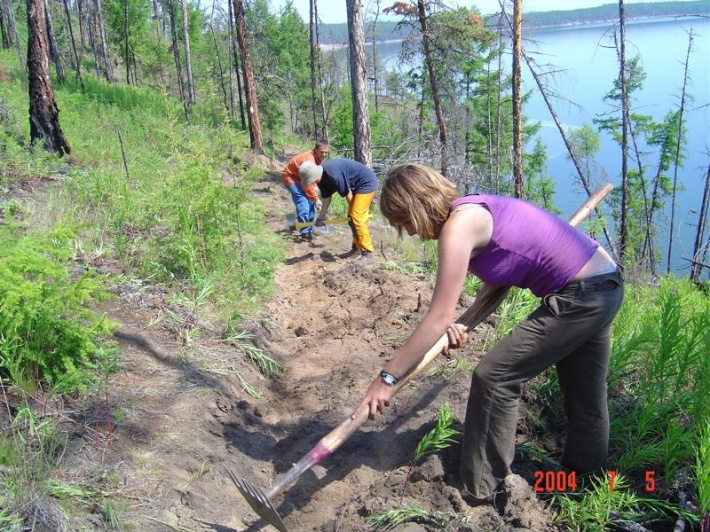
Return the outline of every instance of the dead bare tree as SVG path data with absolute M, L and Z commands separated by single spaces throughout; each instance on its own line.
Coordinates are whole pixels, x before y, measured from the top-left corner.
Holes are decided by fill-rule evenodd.
M 248 106 L 247 111 L 248 116 L 251 148 L 260 154 L 264 153 L 263 141 L 261 132 L 257 101 L 250 53 L 246 28 L 244 6 L 243 0 L 234 0 L 234 12 L 238 43 L 240 51 L 245 93 Z
M 322 128 L 320 135 L 321 138 L 329 142 L 328 122 L 325 101 L 325 94 L 324 90 L 322 56 L 320 47 L 319 26 L 316 22 L 315 29 L 316 57 L 318 77 L 318 81 L 320 100 L 320 108 Z M 318 7 L 317 0 L 314 0 L 314 17 L 317 22 L 318 20 Z
M 628 171 L 628 134 L 630 121 L 629 116 L 629 96 L 626 83 L 627 79 L 625 19 L 623 0 L 618 0 L 619 10 L 619 43 L 618 48 L 619 76 L 618 80 L 621 104 L 621 148 L 622 152 L 621 171 L 621 207 L 619 229 L 619 258 L 622 265 L 624 265 L 627 253 L 628 229 L 628 198 L 629 194 Z
M 54 65 L 57 78 L 57 80 L 61 85 L 65 80 L 64 73 L 60 54 L 58 48 L 48 0 L 45 0 L 45 4 L 44 8 L 45 12 L 45 22 L 46 26 L 50 57 Z
M 694 244 L 691 274 L 691 279 L 695 284 L 699 283 L 702 269 L 705 264 L 705 257 L 707 250 L 707 243 L 703 245 L 707 223 L 707 219 L 710 200 L 710 164 L 709 164 L 706 172 L 705 183 L 697 227 L 696 236 Z
M 315 141 L 319 136 L 319 131 L 317 110 L 316 83 L 316 72 L 317 68 L 316 61 L 316 51 L 315 28 L 317 22 L 315 14 L 316 7 L 316 0 L 309 0 L 309 22 L 310 64 L 311 90 L 311 102 L 313 121 L 313 129 Z
M 523 169 L 523 152 L 522 127 L 523 123 L 522 106 L 521 81 L 522 31 L 522 7 L 521 0 L 514 0 L 512 31 L 513 39 L 512 76 L 512 97 L 513 139 L 512 168 L 515 192 L 515 196 L 522 199 L 525 195 Z
M 102 57 L 104 68 L 105 77 L 107 81 L 111 82 L 113 77 L 107 39 L 105 24 L 102 12 L 102 7 L 101 0 L 94 0 L 94 14 L 100 40 Z
M 235 44 L 236 24 L 236 20 L 233 13 L 232 2 L 227 2 L 230 27 L 229 36 L 229 44 L 234 63 L 233 64 L 234 71 L 236 76 L 239 107 L 240 112 L 239 112 L 242 130 L 247 131 L 247 126 L 245 116 L 245 112 L 243 94 L 240 70 L 240 63 L 237 45 Z
M 689 97 L 687 93 L 687 89 L 689 81 L 689 64 L 692 48 L 694 36 L 691 29 L 688 33 L 688 43 L 684 65 L 684 75 L 680 98 L 680 102 L 677 119 L 674 165 L 674 172 L 672 189 L 671 208 L 668 251 L 667 254 L 667 273 L 670 273 L 670 267 L 672 247 L 674 242 L 674 228 L 677 190 L 678 184 L 678 174 L 682 149 L 684 114 L 686 103 Z
M 349 35 L 349 49 L 353 119 L 354 149 L 354 159 L 368 166 L 372 165 L 371 140 L 371 135 L 366 87 L 366 63 L 364 47 L 365 43 L 363 17 L 361 0 L 346 0 Z
M 81 75 L 81 61 L 78 53 L 76 47 L 72 24 L 71 13 L 69 6 L 68 0 L 64 0 L 63 2 L 65 14 L 70 41 L 70 48 L 73 66 L 76 77 L 83 89 L 83 81 Z

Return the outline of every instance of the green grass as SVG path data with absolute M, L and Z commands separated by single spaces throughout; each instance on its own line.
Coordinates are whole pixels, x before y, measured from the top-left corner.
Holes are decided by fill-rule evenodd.
M 396 526 L 410 522 L 435 526 L 437 530 L 447 531 L 450 530 L 457 530 L 460 525 L 464 525 L 468 523 L 468 517 L 464 514 L 447 513 L 432 511 L 428 511 L 418 507 L 408 507 L 406 508 L 394 509 L 369 516 L 366 519 L 372 530 L 389 530 Z
M 21 73 L 6 65 L 0 98 L 0 355 L 0 388 L 24 390 L 46 399 L 48 393 L 94 394 L 100 398 L 108 392 L 108 375 L 118 369 L 114 349 L 105 339 L 111 337 L 112 325 L 90 311 L 116 279 L 96 275 L 90 268 L 81 274 L 75 266 L 95 261 L 120 262 L 131 275 L 159 285 L 169 293 L 169 300 L 218 325 L 263 374 L 276 374 L 283 368 L 249 343 L 239 324 L 261 311 L 261 302 L 272 293 L 275 268 L 282 262 L 286 243 L 263 223 L 268 209 L 251 191 L 263 171 L 241 162 L 250 142 L 246 133 L 232 129 L 220 115 L 195 106 L 186 125 L 181 106 L 161 92 L 108 83 L 85 76 L 83 92 L 72 80 L 53 87 L 62 129 L 71 146 L 71 156 L 61 159 L 39 149 L 29 150 L 28 92 Z M 56 477 L 66 440 L 55 424 L 40 418 L 26 405 L 13 418 L 10 432 L 0 434 L 0 465 L 3 477 L 0 487 L 0 528 L 9 530 L 45 507 L 57 508 L 56 516 L 98 507 L 107 528 L 119 528 L 123 504 L 120 499 L 77 483 L 58 482 Z M 40 213 L 24 201 L 3 199 L 13 188 L 26 181 L 53 180 Z M 237 372 L 228 372 L 251 397 L 262 395 Z M 14 51 L 0 51 L 0 64 L 15 65 Z M 184 329 L 186 344 L 195 340 L 195 330 Z
M 688 281 L 667 277 L 656 287 L 627 287 L 625 300 L 615 322 L 609 372 L 609 387 L 611 428 L 610 443 L 610 470 L 616 473 L 618 481 L 613 492 L 609 492 L 606 481 L 601 481 L 590 490 L 576 496 L 557 496 L 554 504 L 559 507 L 559 520 L 566 526 L 587 530 L 605 530 L 616 517 L 642 522 L 663 516 L 674 520 L 678 515 L 695 524 L 707 509 L 710 489 L 708 482 L 708 425 L 710 417 L 710 316 L 710 300 Z M 678 497 L 677 490 L 684 488 L 689 471 L 695 471 L 695 484 L 686 495 L 700 508 L 696 515 L 671 502 Z M 554 394 L 541 392 L 550 388 L 546 385 L 535 389 L 553 408 Z

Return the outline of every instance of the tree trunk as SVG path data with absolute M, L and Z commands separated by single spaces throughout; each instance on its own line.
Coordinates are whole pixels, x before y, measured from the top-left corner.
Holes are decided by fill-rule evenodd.
M 523 173 L 522 106 L 521 81 L 521 66 L 522 46 L 521 42 L 522 36 L 522 9 L 521 0 L 514 0 L 513 25 L 513 46 L 512 69 L 512 88 L 513 106 L 512 110 L 513 126 L 513 167 L 512 169 L 514 181 L 515 196 L 522 199 L 525 195 Z
M 29 115 L 31 144 L 44 141 L 44 149 L 49 152 L 56 153 L 62 156 L 71 152 L 70 146 L 62 131 L 58 117 L 59 112 L 54 97 L 49 71 L 48 48 L 45 27 L 44 0 L 27 0 L 28 40 L 28 50 L 27 59 L 29 90 Z
M 674 173 L 672 191 L 672 197 L 670 223 L 668 252 L 667 253 L 667 273 L 670 273 L 670 268 L 672 247 L 674 240 L 674 224 L 678 183 L 678 174 L 682 149 L 684 113 L 687 97 L 686 91 L 689 80 L 689 59 L 691 54 L 693 41 L 693 34 L 691 29 L 689 36 L 687 51 L 684 66 L 684 77 L 680 100 L 680 107 L 678 115 L 678 119 L 677 134 L 675 146 Z
M 80 48 L 82 51 L 82 56 L 84 51 L 86 49 L 86 41 L 87 43 L 86 34 L 87 33 L 86 26 L 86 10 L 84 4 L 86 0 L 77 0 L 76 4 L 77 6 L 77 18 L 79 27 L 80 41 Z
M 126 84 L 131 85 L 130 66 L 131 62 L 129 50 L 129 38 L 130 32 L 128 16 L 128 0 L 123 0 L 123 13 L 124 17 L 123 26 L 123 34 L 125 46 L 124 47 L 124 60 L 126 71 Z
M 233 36 L 236 32 L 236 21 L 234 17 L 232 6 L 232 2 L 227 2 L 230 21 L 230 48 L 232 49 L 234 60 L 234 70 L 236 75 L 238 99 L 239 102 L 240 116 L 242 130 L 246 131 L 247 127 L 245 115 L 240 69 L 240 61 L 238 55 L 236 45 L 235 47 Z
M 322 129 L 320 133 L 321 138 L 326 140 L 329 144 L 329 137 L 327 115 L 325 105 L 325 99 L 322 69 L 322 58 L 319 41 L 318 9 L 317 0 L 314 0 L 314 17 L 316 21 L 315 29 L 316 47 L 316 54 L 320 102 L 320 106 Z
M 702 268 L 701 264 L 704 258 L 704 248 L 703 243 L 705 236 L 705 231 L 710 200 L 710 163 L 708 166 L 698 222 L 695 242 L 693 252 L 693 258 L 691 274 L 692 281 L 697 284 L 699 282 Z
M 310 62 L 311 90 L 312 99 L 311 103 L 313 122 L 313 130 L 314 140 L 318 140 L 319 135 L 319 131 L 317 111 L 316 82 L 316 68 L 317 70 L 316 58 L 315 26 L 317 22 L 315 18 L 315 0 L 309 0 L 309 22 Z
M 621 140 L 622 157 L 621 166 L 621 178 L 622 182 L 621 191 L 621 206 L 619 236 L 619 256 L 622 266 L 625 265 L 628 227 L 627 214 L 628 204 L 628 138 L 629 116 L 629 99 L 626 82 L 625 37 L 625 20 L 623 0 L 619 0 L 619 30 L 620 34 L 619 53 L 619 86 L 621 97 L 622 129 Z
M 378 83 L 379 77 L 378 73 L 377 52 L 377 39 L 376 41 L 377 34 L 376 32 L 378 19 L 380 14 L 380 0 L 375 0 L 375 14 L 372 23 L 372 72 L 373 88 L 375 109 L 375 113 L 378 113 L 379 109 L 378 94 Z
M 94 0 L 95 10 L 95 14 L 98 27 L 103 59 L 105 76 L 107 81 L 111 82 L 113 77 L 108 46 L 108 41 L 106 34 L 105 23 L 103 18 L 101 0 Z
M 62 84 L 65 80 L 63 68 L 57 44 L 49 6 L 48 0 L 44 0 L 45 20 L 47 31 L 48 42 L 50 57 L 55 67 L 58 82 Z
M 159 40 L 162 35 L 161 31 L 160 22 L 160 13 L 157 0 L 152 0 L 153 17 L 154 19 L 156 32 L 156 36 Z
M 77 78 L 83 90 L 83 81 L 81 77 L 81 63 L 79 55 L 77 54 L 74 36 L 69 5 L 68 0 L 64 0 L 63 4 L 64 4 L 65 15 L 70 39 L 70 48 L 72 56 L 73 67 Z
M 189 18 L 187 6 L 187 0 L 181 0 L 182 14 L 182 19 L 183 39 L 185 55 L 185 64 L 188 87 L 188 100 L 190 104 L 194 104 L 196 101 L 196 96 L 191 65 L 190 39 L 189 34 Z
M 14 43 L 18 56 L 20 68 L 25 68 L 25 62 L 23 56 L 21 42 L 18 33 L 15 19 L 12 7 L 12 0 L 3 0 L 3 9 L 6 28 L 10 46 Z
M 350 72 L 351 76 L 353 117 L 354 151 L 354 159 L 370 167 L 372 163 L 371 144 L 371 135 L 368 104 L 366 89 L 366 67 L 364 30 L 361 0 L 346 0 L 349 37 Z
M 431 88 L 434 107 L 439 133 L 439 137 L 441 153 L 441 174 L 447 177 L 449 164 L 447 130 L 442 107 L 437 80 L 435 72 L 433 56 L 428 28 L 428 24 L 424 0 L 417 0 L 417 9 L 418 19 L 422 35 L 422 40 L 426 64 Z
M 251 148 L 260 154 L 264 154 L 263 142 L 260 127 L 259 115 L 250 54 L 247 35 L 243 0 L 233 0 L 238 43 L 240 48 L 242 69 L 245 86 L 245 93 L 248 106 L 247 110 L 248 114 Z
M 7 1 L 5 0 L 0 5 L 0 37 L 3 49 L 9 49 L 12 44 L 9 30 L 8 25 L 8 16 L 6 13 L 6 7 Z
M 101 63 L 98 47 L 98 41 L 96 35 L 98 31 L 97 29 L 96 18 L 93 14 L 93 7 L 90 7 L 89 11 L 89 15 L 87 23 L 87 27 L 89 40 L 89 45 L 94 58 L 95 74 L 97 78 L 101 77 L 100 67 Z
M 2 5 L 0 8 L 1 14 L 0 18 L 2 21 L 2 41 L 4 49 L 9 49 L 17 40 L 17 34 L 14 15 L 11 0 L 2 0 Z
M 183 82 L 182 69 L 178 42 L 175 3 L 171 0 L 170 3 L 170 20 L 172 43 L 171 49 L 172 47 L 176 68 L 176 79 L 178 87 L 179 96 L 182 103 L 186 121 L 189 121 L 188 105 L 186 100 Z

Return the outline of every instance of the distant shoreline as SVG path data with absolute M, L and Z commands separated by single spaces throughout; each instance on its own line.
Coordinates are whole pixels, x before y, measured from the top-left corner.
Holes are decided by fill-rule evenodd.
M 523 26 L 523 31 L 567 31 L 582 28 L 594 28 L 607 25 L 614 25 L 618 23 L 618 19 L 608 19 L 588 22 L 577 22 L 554 25 L 535 26 L 527 27 Z M 665 22 L 676 22 L 688 20 L 693 20 L 697 18 L 705 18 L 700 15 L 683 15 L 681 16 L 667 16 L 645 17 L 638 17 L 626 20 L 626 25 L 643 24 L 649 24 Z
M 577 22 L 562 24 L 539 26 L 523 26 L 523 32 L 531 32 L 572 31 L 577 29 L 592 28 L 596 28 L 606 26 L 613 26 L 618 23 L 618 19 L 607 19 L 602 20 L 583 22 Z M 627 25 L 646 24 L 653 24 L 667 22 L 679 22 L 693 20 L 703 16 L 699 15 L 684 15 L 680 16 L 670 16 L 638 17 L 626 20 Z M 344 49 L 348 47 L 348 43 L 321 43 L 320 48 L 324 51 L 332 51 Z M 376 44 L 380 45 L 385 44 L 401 43 L 404 39 L 393 39 L 377 40 Z M 372 40 L 366 40 L 365 47 L 372 46 Z

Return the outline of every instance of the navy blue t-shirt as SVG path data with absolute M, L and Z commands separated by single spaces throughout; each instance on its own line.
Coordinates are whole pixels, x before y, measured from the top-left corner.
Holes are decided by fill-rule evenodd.
M 332 196 L 336 191 L 340 196 L 345 197 L 351 190 L 353 194 L 362 194 L 376 191 L 378 186 L 378 181 L 374 172 L 365 165 L 357 161 L 348 159 L 330 159 L 322 162 L 323 174 L 318 186 L 324 199 Z

